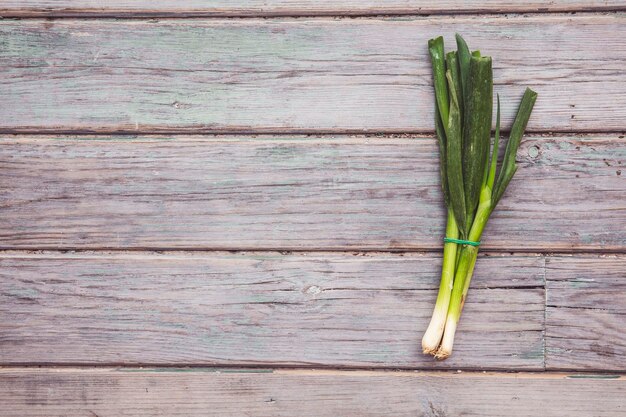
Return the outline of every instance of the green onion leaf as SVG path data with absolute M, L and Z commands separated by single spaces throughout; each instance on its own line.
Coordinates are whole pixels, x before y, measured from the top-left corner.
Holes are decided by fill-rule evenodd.
M 459 110 L 461 121 L 463 120 L 463 94 L 461 76 L 459 68 L 458 56 L 456 51 L 453 51 L 446 54 L 446 61 L 447 71 L 450 72 L 456 93 L 458 102 Z
M 447 85 L 445 73 L 446 71 L 444 53 L 444 44 L 443 37 L 439 37 L 428 41 L 429 52 L 431 57 L 431 61 L 433 74 L 433 78 L 436 101 L 444 128 L 447 132 L 447 127 L 449 112 L 449 101 Z
M 505 190 L 513 176 L 517 168 L 515 161 L 517 152 L 537 97 L 537 93 L 527 87 L 521 102 L 509 136 L 502 165 L 495 189 L 493 193 L 492 206 L 495 207 L 503 195 Z
M 492 190 L 493 190 L 497 166 L 498 153 L 499 149 L 500 133 L 500 103 L 499 94 L 497 94 L 497 108 L 496 125 L 494 143 L 492 151 L 491 162 L 488 177 L 486 181 L 486 185 Z
M 469 229 L 466 225 L 467 224 L 462 164 L 462 125 L 458 99 L 455 84 L 450 70 L 446 72 L 451 99 L 446 147 L 446 159 L 447 165 L 446 169 L 448 177 L 448 186 L 450 197 L 450 203 L 457 225 L 463 237 L 467 237 Z
M 439 112 L 437 104 L 435 107 L 435 125 L 436 135 L 438 139 L 440 162 L 440 169 L 441 185 L 444 196 L 446 207 L 450 207 L 450 199 L 448 183 L 446 165 L 447 167 L 446 148 L 446 138 L 444 129 Z
M 478 57 L 472 56 L 470 60 L 470 72 L 468 82 L 468 97 L 463 129 L 463 158 L 462 163 L 465 197 L 467 229 L 471 226 L 478 204 L 485 173 L 485 167 L 488 162 L 491 137 L 491 131 L 493 98 L 492 63 L 490 57 Z
M 467 88 L 468 86 L 469 69 L 470 61 L 471 54 L 467 45 L 465 41 L 460 34 L 455 34 L 458 51 L 458 56 L 459 70 L 461 78 L 463 100 L 462 100 L 464 107 L 468 96 Z

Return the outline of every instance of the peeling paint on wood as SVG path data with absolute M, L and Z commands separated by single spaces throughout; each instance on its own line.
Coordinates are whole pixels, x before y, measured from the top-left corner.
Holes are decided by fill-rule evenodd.
M 548 259 L 546 272 L 547 288 L 546 332 L 546 366 L 550 369 L 614 370 L 626 370 L 626 335 L 624 331 L 626 320 L 626 255 L 606 255 L 597 257 L 552 258 Z
M 433 138 L 396 139 L 382 138 L 195 138 L 117 140 L 105 138 L 101 140 L 5 137 L 0 148 L 1 169 L 0 174 L 0 244 L 3 248 L 234 249 L 440 250 L 445 216 L 440 190 L 437 149 Z M 626 141 L 616 136 L 543 138 L 528 137 L 519 152 L 520 169 L 486 229 L 484 249 L 542 251 L 622 250 L 626 245 L 625 177 L 616 174 L 626 160 Z
M 612 379 L 569 379 L 566 374 L 516 374 L 373 372 L 309 371 L 277 371 L 270 374 L 206 372 L 202 370 L 154 372 L 147 370 L 133 373 L 112 369 L 86 370 L 74 369 L 60 370 L 0 369 L 0 397 L 4 417 L 44 417 L 60 415 L 71 417 L 123 415 L 131 410 L 134 416 L 174 415 L 195 416 L 238 416 L 245 415 L 280 417 L 388 416 L 392 410 L 394 416 L 405 417 L 425 416 L 430 417 L 472 416 L 491 417 L 535 417 L 539 406 L 543 417 L 621 417 L 626 406 L 626 379 L 619 377 Z
M 467 301 L 455 348 L 456 355 L 443 363 L 421 354 L 420 338 L 429 321 L 439 282 L 440 256 L 418 254 L 361 256 L 327 253 L 282 255 L 265 252 L 244 254 L 174 255 L 41 255 L 0 258 L 0 316 L 5 324 L 0 331 L 0 364 L 53 364 L 74 363 L 105 364 L 217 364 L 325 366 L 410 367 L 448 369 L 467 368 L 542 369 L 544 315 L 543 258 L 535 256 L 486 256 L 479 258 L 473 290 Z
M 433 111 L 431 79 L 426 40 L 443 31 L 450 43 L 454 32 L 468 34 L 469 45 L 495 57 L 496 90 L 502 97 L 503 126 L 508 127 L 526 85 L 538 91 L 539 97 L 528 128 L 534 132 L 621 131 L 626 114 L 626 45 L 626 19 L 622 14 L 596 15 L 407 18 L 402 20 L 372 19 L 289 19 L 123 20 L 42 20 L 4 21 L 0 26 L 0 83 L 2 98 L 0 130 L 23 132 L 107 132 L 118 131 L 157 132 L 429 132 L 433 130 Z

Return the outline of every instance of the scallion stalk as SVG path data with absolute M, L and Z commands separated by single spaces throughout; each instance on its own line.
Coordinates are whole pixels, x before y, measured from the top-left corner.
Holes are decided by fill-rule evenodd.
M 431 58 L 436 99 L 435 110 L 435 126 L 440 152 L 440 172 L 442 189 L 446 206 L 451 207 L 451 200 L 447 170 L 448 164 L 447 158 L 458 159 L 460 162 L 461 138 L 460 133 L 460 116 L 457 105 L 453 111 L 454 115 L 450 116 L 450 105 L 448 91 L 446 68 L 444 54 L 443 37 L 429 40 L 429 51 Z M 435 354 L 439 347 L 443 333 L 456 269 L 457 243 L 445 243 L 440 288 L 430 324 L 422 340 L 422 348 L 424 353 Z M 445 237 L 455 239 L 459 238 L 459 232 L 453 209 L 449 207 Z M 456 164 L 452 164 L 453 170 L 450 174 L 454 183 L 462 185 L 462 181 L 456 181 L 456 175 L 462 175 Z M 451 116 L 458 124 L 450 133 L 450 124 Z M 459 199 L 458 195 L 459 191 L 455 188 L 454 193 L 455 201 Z M 452 132 L 452 142 L 447 138 Z M 451 145 L 455 151 L 448 150 Z M 460 196 L 463 193 L 461 187 Z
M 429 326 L 422 340 L 422 348 L 424 353 L 432 354 L 436 354 L 439 348 L 444 331 L 444 327 L 446 323 L 456 267 L 457 243 L 445 243 L 444 246 L 442 272 L 440 286 L 435 307 L 433 313 Z M 458 230 L 453 213 L 449 209 L 448 214 L 446 233 L 446 237 L 454 239 L 458 238 Z

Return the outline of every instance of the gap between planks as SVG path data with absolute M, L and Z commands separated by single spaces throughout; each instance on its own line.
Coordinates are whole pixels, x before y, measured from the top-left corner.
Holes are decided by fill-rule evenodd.
M 121 139 L 133 140 L 139 143 L 146 141 L 168 139 L 177 139 L 205 141 L 215 140 L 224 141 L 232 140 L 242 141 L 241 136 L 246 136 L 253 140 L 267 140 L 274 139 L 279 140 L 292 139 L 313 140 L 317 139 L 328 140 L 341 138 L 359 140 L 428 139 L 435 139 L 434 130 L 386 130 L 374 131 L 370 129 L 360 130 L 318 130 L 312 129 L 308 130 L 296 129 L 270 130 L 261 129 L 247 130 L 209 130 L 197 129 L 193 131 L 172 129 L 164 130 L 109 130 L 103 131 L 48 129 L 27 130 L 23 129 L 5 129 L 0 127 L 0 135 L 11 136 L 11 140 L 72 139 L 96 140 Z M 548 131 L 539 131 L 525 130 L 524 139 L 530 137 L 551 139 L 566 138 L 587 138 L 592 139 L 598 136 L 618 136 L 621 140 L 626 134 L 626 128 L 622 130 L 609 130 L 605 131 L 590 129 L 580 129 L 574 132 Z M 505 137 L 511 132 L 503 128 L 500 132 Z
M 10 246 L 0 246 L 0 257 L 5 257 L 2 254 L 11 254 L 6 257 L 15 257 L 12 255 L 36 255 L 42 253 L 55 253 L 64 255 L 73 253 L 77 254 L 124 255 L 138 254 L 140 255 L 150 253 L 155 255 L 168 254 L 219 254 L 266 253 L 279 253 L 283 255 L 312 253 L 313 254 L 346 254 L 374 256 L 378 254 L 395 254 L 399 255 L 410 254 L 421 255 L 442 253 L 443 247 L 439 248 L 433 247 L 413 248 L 409 247 L 404 248 L 370 247 L 361 249 L 333 247 L 313 248 L 291 247 L 272 247 L 265 249 L 253 246 L 249 247 L 238 246 L 231 249 L 226 249 L 222 247 L 163 247 L 154 246 L 146 247 L 130 247 L 122 249 L 118 247 L 95 247 L 83 248 L 75 246 L 59 246 L 52 248 L 46 247 Z M 480 251 L 481 256 L 508 255 L 512 256 L 519 255 L 555 257 L 562 256 L 595 255 L 621 255 L 626 254 L 626 248 L 573 248 L 569 250 L 558 248 L 551 250 L 547 248 L 540 250 L 533 248 L 516 248 L 512 250 L 497 247 Z
M 309 11 L 285 10 L 257 10 L 253 11 L 239 10 L 193 10 L 183 11 L 169 10 L 139 9 L 135 10 L 110 8 L 106 10 L 102 9 L 73 8 L 55 9 L 14 9 L 0 8 L 0 14 L 1 18 L 32 19 L 128 19 L 191 19 L 195 18 L 210 19 L 228 18 L 235 19 L 278 18 L 308 19 L 315 18 L 391 18 L 422 17 L 426 18 L 432 16 L 440 17 L 473 16 L 477 18 L 495 15 L 551 15 L 616 13 L 626 11 L 626 6 L 620 5 L 598 5 L 590 6 L 581 4 L 574 6 L 529 7 L 501 8 L 494 9 L 484 8 L 459 8 L 455 9 L 447 8 L 438 9 L 426 8 L 391 8 L 379 7 L 368 10 L 358 9 L 348 10 L 344 9 Z
M 168 137 L 183 137 L 190 139 L 197 137 L 214 137 L 222 140 L 232 136 L 287 137 L 301 136 L 307 138 L 330 138 L 340 136 L 368 139 L 373 138 L 379 139 L 418 138 L 434 138 L 434 129 L 367 129 L 347 129 L 343 128 L 333 129 L 271 128 L 255 127 L 254 129 L 233 127 L 223 128 L 214 128 L 196 127 L 192 130 L 176 128 L 157 127 L 146 129 L 141 127 L 132 130 L 100 128 L 88 129 L 40 128 L 0 128 L 0 135 L 27 136 L 46 138 L 54 136 L 63 136 L 67 138 L 95 137 L 108 138 L 119 136 L 135 137 L 139 136 L 159 138 Z M 532 135 L 533 137 L 552 138 L 564 137 L 625 135 L 626 130 L 604 130 L 579 128 L 575 131 L 536 129 L 530 128 L 525 129 L 525 135 Z M 506 136 L 510 133 L 510 127 L 502 128 L 500 133 Z
M 287 365 L 276 363 L 259 364 L 241 363 L 183 363 L 96 363 L 86 362 L 56 363 L 45 362 L 40 363 L 22 363 L 0 364 L 0 379 L 3 372 L 30 372 L 34 371 L 55 372 L 108 372 L 188 372 L 241 373 L 267 373 L 287 375 L 358 375 L 369 376 L 394 374 L 400 376 L 410 375 L 423 376 L 470 376 L 474 375 L 487 376 L 503 375 L 515 377 L 540 378 L 544 379 L 555 378 L 626 379 L 626 370 L 622 369 L 585 368 L 569 367 L 532 369 L 513 367 L 508 368 L 475 366 L 469 367 L 458 366 L 444 367 L 433 366 L 407 367 L 400 366 L 374 367 L 347 365 L 326 365 L 314 364 L 309 367 L 301 364 Z
M 239 367 L 219 366 L 215 367 L 199 366 L 181 366 L 177 365 L 167 366 L 100 366 L 91 364 L 82 366 L 74 365 L 64 366 L 60 365 L 46 366 L 0 366 L 0 378 L 7 373 L 31 373 L 35 370 L 51 373 L 86 373 L 133 372 L 152 373 L 173 372 L 218 373 L 252 373 L 282 375 L 316 376 L 331 375 L 373 377 L 383 375 L 393 377 L 438 377 L 471 378 L 476 377 L 485 378 L 530 379 L 597 379 L 626 380 L 626 373 L 622 372 L 600 371 L 511 371 L 469 370 L 417 370 L 350 368 L 349 369 L 333 368 L 323 369 L 273 367 Z
M 85 259 L 107 257 L 114 257 L 120 259 L 143 259 L 148 258 L 187 259 L 195 257 L 209 257 L 215 255 L 281 255 L 285 256 L 313 254 L 317 256 L 326 254 L 331 255 L 348 255 L 373 257 L 378 255 L 403 257 L 404 256 L 424 257 L 434 254 L 442 253 L 442 249 L 388 250 L 378 250 L 368 249 L 362 250 L 346 249 L 342 250 L 312 249 L 295 249 L 291 250 L 273 249 L 234 249 L 230 250 L 218 249 L 176 249 L 133 248 L 125 249 L 113 248 L 91 249 L 72 248 L 40 249 L 36 248 L 30 249 L 19 248 L 17 249 L 0 249 L 0 259 L 43 259 L 53 257 L 73 259 Z M 580 253 L 564 252 L 529 251 L 517 250 L 513 251 L 505 250 L 492 249 L 479 251 L 479 256 L 488 257 L 511 257 L 515 256 L 553 258 L 586 258 L 595 259 L 607 257 L 612 258 L 625 253 L 582 251 Z M 544 274 L 546 266 L 544 262 Z

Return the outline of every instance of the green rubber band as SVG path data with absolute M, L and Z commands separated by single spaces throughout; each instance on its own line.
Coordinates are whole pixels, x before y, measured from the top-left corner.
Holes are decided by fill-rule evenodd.
M 445 243 L 453 243 L 466 245 L 475 246 L 479 246 L 481 242 L 479 240 L 478 242 L 465 240 L 450 238 L 445 237 L 444 239 L 443 239 Z

